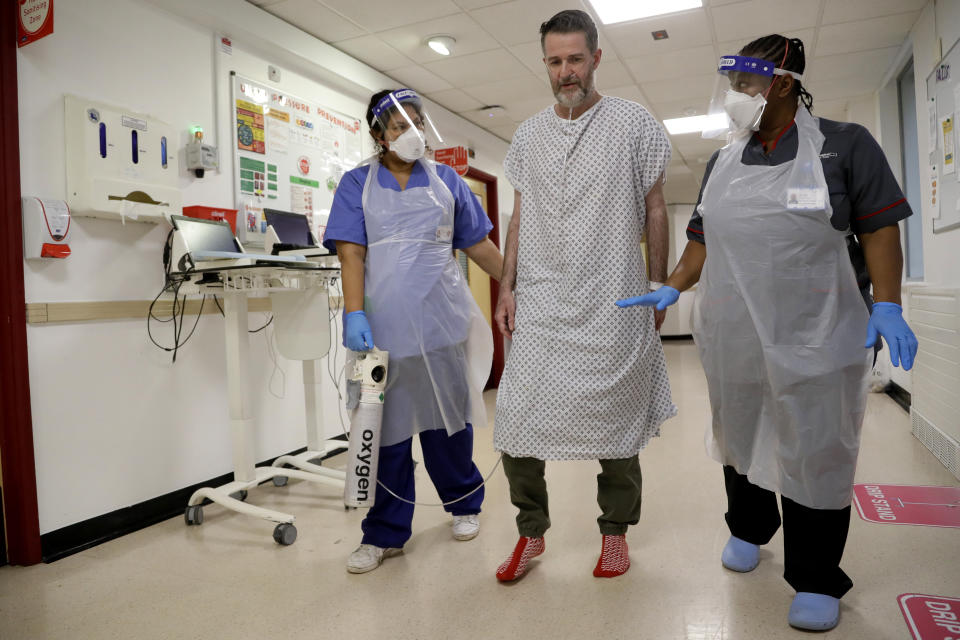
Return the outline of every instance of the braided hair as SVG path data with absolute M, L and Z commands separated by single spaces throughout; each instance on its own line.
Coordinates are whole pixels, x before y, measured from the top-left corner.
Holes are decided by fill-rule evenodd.
M 805 56 L 803 42 L 798 38 L 790 38 L 777 34 L 773 34 L 756 39 L 745 46 L 740 50 L 739 55 L 758 58 L 775 63 L 778 68 L 802 74 L 805 68 Z M 801 101 L 807 109 L 812 111 L 813 97 L 803 86 L 801 81 L 795 79 L 795 84 Z

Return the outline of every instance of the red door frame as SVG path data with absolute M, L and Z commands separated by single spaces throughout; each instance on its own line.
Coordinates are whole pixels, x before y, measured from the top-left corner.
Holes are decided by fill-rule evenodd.
M 493 228 L 488 236 L 496 246 L 500 248 L 500 220 L 496 176 L 470 166 L 467 171 L 466 176 L 477 180 L 485 184 L 487 199 L 487 214 L 493 225 Z M 493 358 L 493 364 L 490 377 L 485 389 L 498 388 L 505 362 L 503 337 L 494 323 L 492 328 L 494 349 Z M 499 295 L 499 283 L 491 277 L 490 289 L 491 299 L 491 309 L 495 311 Z
M 12 564 L 28 565 L 41 562 L 41 555 L 27 353 L 25 292 L 24 284 L 21 214 L 16 27 L 17 20 L 13 19 L 14 3 L 4 3 L 8 19 L 0 19 L 0 130 L 5 138 L 0 148 L 0 354 L 0 413 L 0 464 L 2 468 L 3 508 L 5 512 L 8 560 Z

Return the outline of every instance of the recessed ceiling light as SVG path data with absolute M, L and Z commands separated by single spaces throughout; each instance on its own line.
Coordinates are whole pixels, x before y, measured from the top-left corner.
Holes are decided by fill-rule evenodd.
M 447 56 L 451 53 L 456 42 L 455 38 L 445 35 L 435 35 L 426 39 L 426 44 L 434 51 L 441 55 Z
M 702 7 L 702 0 L 589 0 L 603 24 L 609 24 L 667 14 Z
M 726 113 L 720 113 L 708 116 L 706 115 L 670 119 L 666 119 L 662 122 L 670 135 L 726 129 L 728 125 Z

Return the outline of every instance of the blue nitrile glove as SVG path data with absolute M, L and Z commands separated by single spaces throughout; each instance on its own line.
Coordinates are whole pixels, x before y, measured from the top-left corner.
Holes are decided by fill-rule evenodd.
M 643 306 L 655 306 L 656 310 L 663 310 L 677 301 L 680 294 L 678 290 L 670 286 L 664 285 L 655 291 L 644 295 L 619 300 L 614 303 L 619 307 L 624 308 L 638 305 Z
M 918 342 L 913 332 L 902 317 L 902 308 L 899 304 L 888 302 L 878 302 L 873 304 L 872 313 L 869 320 L 865 348 L 873 348 L 880 336 L 886 341 L 889 348 L 891 361 L 894 366 L 900 366 L 905 370 L 911 370 L 918 347 Z
M 360 310 L 345 314 L 344 343 L 349 350 L 360 352 L 367 351 L 373 348 L 374 344 L 372 336 L 372 331 L 364 311 Z

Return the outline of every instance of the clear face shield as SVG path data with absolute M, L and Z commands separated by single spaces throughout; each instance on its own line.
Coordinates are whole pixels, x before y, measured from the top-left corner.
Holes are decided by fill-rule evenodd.
M 710 129 L 704 129 L 701 135 L 705 138 L 717 138 L 724 137 L 729 133 L 736 134 L 758 130 L 769 92 L 777 76 L 788 75 L 802 81 L 802 74 L 777 68 L 774 63 L 766 60 L 736 55 L 722 56 L 718 66 L 718 74 L 708 111 L 709 122 L 714 123 Z
M 382 98 L 373 109 L 373 118 L 369 124 L 381 140 L 385 151 L 392 152 L 405 162 L 412 162 L 423 157 L 427 148 L 435 149 L 444 141 L 424 109 L 420 98 L 417 93 L 410 89 L 400 89 L 390 93 Z

